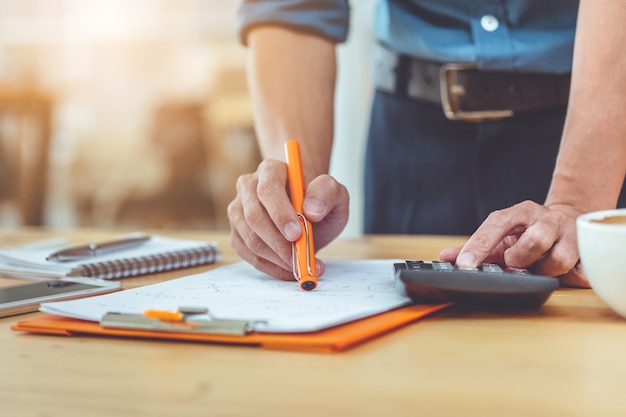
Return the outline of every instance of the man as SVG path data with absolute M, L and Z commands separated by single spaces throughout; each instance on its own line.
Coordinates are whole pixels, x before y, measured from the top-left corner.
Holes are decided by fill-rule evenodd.
M 376 13 L 376 30 L 381 42 L 375 78 L 377 89 L 373 105 L 366 164 L 365 233 L 469 234 L 475 231 L 464 247 L 444 250 L 439 258 L 472 267 L 485 260 L 561 278 L 565 285 L 588 286 L 578 262 L 575 219 L 581 213 L 626 203 L 622 189 L 626 166 L 626 123 L 620 113 L 626 99 L 626 59 L 621 46 L 626 36 L 626 4 L 609 0 L 518 1 L 381 0 Z M 255 123 L 264 160 L 255 173 L 239 178 L 236 198 L 229 207 L 233 246 L 239 255 L 260 270 L 282 279 L 291 279 L 291 242 L 300 237 L 300 225 L 286 195 L 283 141 L 297 137 L 302 147 L 307 188 L 303 214 L 314 223 L 316 245 L 319 249 L 337 237 L 347 222 L 349 191 L 327 174 L 332 144 L 336 43 L 345 40 L 349 13 L 346 0 L 259 0 L 244 2 L 240 10 L 242 40 L 249 48 L 249 82 L 255 113 Z

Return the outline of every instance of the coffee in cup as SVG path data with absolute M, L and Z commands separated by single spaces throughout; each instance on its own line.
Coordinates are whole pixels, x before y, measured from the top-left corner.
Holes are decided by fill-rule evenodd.
M 608 215 L 604 217 L 596 219 L 591 219 L 590 221 L 595 223 L 612 224 L 626 224 L 626 214 L 624 215 Z

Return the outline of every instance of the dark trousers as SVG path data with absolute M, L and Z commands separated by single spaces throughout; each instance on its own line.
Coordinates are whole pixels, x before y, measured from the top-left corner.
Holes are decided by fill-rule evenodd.
M 439 106 L 376 91 L 373 103 L 365 166 L 365 233 L 470 235 L 491 212 L 527 200 L 543 203 L 547 195 L 558 151 L 566 110 L 565 108 L 524 114 L 501 120 L 477 123 L 447 120 Z M 624 206 L 625 194 L 623 190 L 618 206 Z

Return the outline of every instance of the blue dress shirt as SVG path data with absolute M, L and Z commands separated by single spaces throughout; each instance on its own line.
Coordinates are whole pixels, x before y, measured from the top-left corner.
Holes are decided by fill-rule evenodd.
M 416 57 L 438 62 L 475 63 L 482 68 L 491 69 L 563 73 L 571 71 L 573 45 L 578 7 L 578 0 L 379 0 L 375 12 L 375 31 L 380 41 L 397 51 Z M 247 34 L 254 26 L 273 24 L 321 36 L 335 42 L 344 42 L 348 35 L 350 13 L 348 0 L 244 0 L 238 11 L 239 32 L 241 41 L 245 44 Z

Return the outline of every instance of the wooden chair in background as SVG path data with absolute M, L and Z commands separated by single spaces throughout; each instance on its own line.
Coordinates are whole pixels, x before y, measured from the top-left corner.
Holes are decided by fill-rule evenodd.
M 52 117 L 52 98 L 33 87 L 20 87 L 0 85 L 0 202 L 12 205 L 19 216 L 18 223 L 29 226 L 44 225 L 46 204 Z

